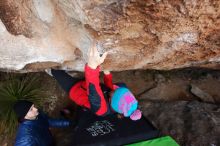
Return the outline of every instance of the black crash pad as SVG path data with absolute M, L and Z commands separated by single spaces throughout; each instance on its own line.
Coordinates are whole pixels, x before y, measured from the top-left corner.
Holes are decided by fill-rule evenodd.
M 79 116 L 78 123 L 79 123 L 75 130 L 73 135 L 72 140 L 71 146 L 111 146 L 122 145 L 141 141 L 151 139 L 159 136 L 159 131 L 155 128 L 153 126 L 148 120 L 144 117 L 137 121 L 133 121 L 128 118 L 125 118 L 119 119 L 116 114 L 111 115 L 104 117 L 98 117 L 92 114 L 88 111 L 79 110 L 78 115 Z

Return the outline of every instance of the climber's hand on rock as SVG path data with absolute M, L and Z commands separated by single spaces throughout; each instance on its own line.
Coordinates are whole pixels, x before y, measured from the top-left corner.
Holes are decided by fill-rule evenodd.
M 105 52 L 102 56 L 100 56 L 100 52 L 99 54 L 97 47 L 97 44 L 93 43 L 92 47 L 89 49 L 88 56 L 88 66 L 93 69 L 94 69 L 98 68 L 96 67 L 103 63 L 108 53 L 109 52 Z
M 111 74 L 110 73 L 110 71 L 109 70 L 105 70 L 103 71 L 105 75 Z

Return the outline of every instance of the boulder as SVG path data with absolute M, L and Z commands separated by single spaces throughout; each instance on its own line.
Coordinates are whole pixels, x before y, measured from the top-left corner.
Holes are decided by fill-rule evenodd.
M 192 94 L 199 98 L 201 98 L 199 99 L 205 102 L 208 102 L 215 103 L 215 102 L 212 96 L 207 93 L 198 87 L 192 84 L 191 85 L 191 89 L 190 90 Z
M 86 0 L 64 0 L 60 1 L 56 0 L 37 0 L 31 1 L 15 0 L 1 0 L 0 5 L 0 68 L 4 71 L 38 71 L 46 68 L 55 67 L 59 67 L 70 70 L 83 71 L 88 49 L 92 42 L 98 42 L 103 46 L 103 50 L 98 50 L 101 52 L 109 51 L 109 55 L 101 68 L 116 71 L 136 69 L 154 69 L 165 70 L 188 67 L 202 67 L 219 68 L 220 54 L 220 1 L 212 1 L 202 0 L 198 1 L 192 0 L 187 1 L 173 0 L 126 0 L 122 1 L 114 0 L 96 0 L 90 1 Z

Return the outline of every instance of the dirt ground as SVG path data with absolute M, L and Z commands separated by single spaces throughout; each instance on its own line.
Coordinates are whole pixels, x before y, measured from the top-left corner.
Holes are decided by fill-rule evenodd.
M 182 146 L 216 146 L 220 145 L 219 137 L 220 133 L 220 105 L 219 107 L 220 99 L 220 71 L 216 70 L 210 70 L 195 68 L 190 68 L 182 70 L 163 71 L 147 70 L 141 70 L 117 72 L 113 72 L 113 82 L 124 82 L 136 96 L 139 101 L 139 105 L 145 116 L 151 121 L 154 126 L 160 130 L 162 135 L 170 135 Z M 42 71 L 41 73 L 34 73 L 39 76 L 43 87 L 44 92 L 47 98 L 45 98 L 43 110 L 47 112 L 52 117 L 60 117 L 59 111 L 63 108 L 67 106 L 71 107 L 74 111 L 75 105 L 68 98 L 68 94 L 66 94 L 52 77 Z M 68 139 L 62 139 L 63 135 L 68 132 L 68 129 L 52 129 L 58 146 L 65 146 L 64 143 L 68 144 Z M 0 145 L 7 146 L 11 146 L 13 142 L 11 138 L 4 134 L 0 134 Z M 82 77 L 84 73 L 74 72 L 68 72 L 74 76 L 78 76 Z M 6 73 L 0 73 L 0 79 L 1 81 L 5 79 Z M 74 116 L 74 112 L 73 112 L 72 116 Z

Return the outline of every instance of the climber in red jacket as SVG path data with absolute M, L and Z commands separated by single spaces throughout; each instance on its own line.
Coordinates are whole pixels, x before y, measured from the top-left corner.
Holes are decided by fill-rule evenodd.
M 88 61 L 85 67 L 85 79 L 81 79 L 75 78 L 71 76 L 62 70 L 56 70 L 52 69 L 51 72 L 53 76 L 58 82 L 65 91 L 69 93 L 69 98 L 73 101 L 78 105 L 86 108 L 91 110 L 95 114 L 98 116 L 103 116 L 108 115 L 115 112 L 122 114 L 126 117 L 130 117 L 133 120 L 137 120 L 141 118 L 141 111 L 137 109 L 138 103 L 133 95 L 124 83 L 120 84 L 112 84 L 112 74 L 108 71 L 104 71 L 104 84 L 100 84 L 99 76 L 100 72 L 100 66 L 104 61 L 108 53 L 106 52 L 101 56 L 97 49 L 97 44 L 95 44 L 89 49 L 88 56 Z

